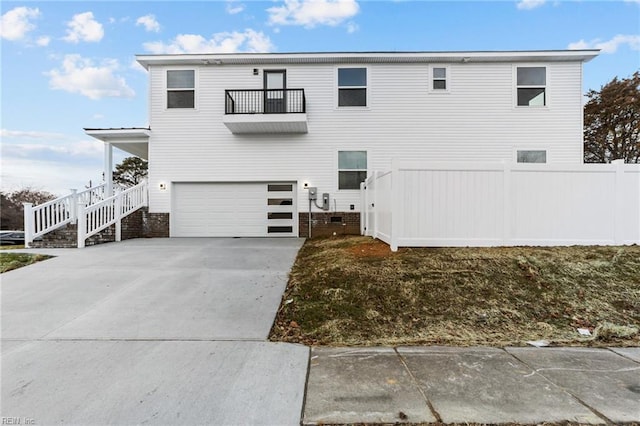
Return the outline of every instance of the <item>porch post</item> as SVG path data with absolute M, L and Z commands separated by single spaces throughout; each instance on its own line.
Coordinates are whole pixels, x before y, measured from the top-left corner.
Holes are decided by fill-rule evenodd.
M 77 190 L 75 189 L 71 189 L 71 199 L 69 203 L 69 218 L 72 224 L 75 224 L 77 221 L 77 207 L 78 201 Z
M 33 203 L 23 203 L 24 209 L 24 229 L 25 247 L 30 249 L 30 245 L 33 241 L 33 235 L 35 232 L 35 221 L 33 211 Z
M 84 201 L 79 201 L 77 205 L 77 248 L 84 248 L 86 239 L 87 227 L 87 222 L 86 205 Z
M 105 190 L 105 198 L 111 197 L 113 194 L 113 177 L 112 173 L 113 169 L 113 148 L 111 144 L 105 141 L 104 160 L 104 168 Z

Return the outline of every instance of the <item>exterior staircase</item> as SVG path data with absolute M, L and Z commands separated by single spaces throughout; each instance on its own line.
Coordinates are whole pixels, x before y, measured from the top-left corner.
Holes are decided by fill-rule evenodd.
M 148 205 L 148 183 L 144 181 L 130 188 L 115 188 L 111 196 L 105 184 L 79 192 L 73 190 L 70 194 L 37 206 L 30 203 L 24 203 L 25 247 L 76 247 L 80 248 L 90 245 L 130 238 L 142 236 L 144 214 Z

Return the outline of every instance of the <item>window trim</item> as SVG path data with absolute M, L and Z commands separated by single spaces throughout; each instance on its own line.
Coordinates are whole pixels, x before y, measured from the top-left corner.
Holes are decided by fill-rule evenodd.
M 451 80 L 450 65 L 442 64 L 430 64 L 428 72 L 428 93 L 450 93 L 451 85 Z M 435 80 L 444 80 L 440 78 L 435 79 L 434 72 L 435 68 L 441 68 L 445 69 L 445 79 L 444 77 L 445 85 L 445 89 L 436 89 L 432 86 Z
M 550 101 L 549 94 L 550 79 L 549 78 L 549 66 L 545 63 L 523 63 L 519 64 L 514 64 L 513 69 L 513 83 L 514 91 L 513 100 L 515 108 L 536 109 L 545 109 L 549 108 Z M 518 68 L 545 68 L 545 85 L 518 85 Z M 527 89 L 544 88 L 544 105 L 518 105 L 518 90 L 519 88 Z
M 164 107 L 165 111 L 192 111 L 198 109 L 198 80 L 199 76 L 198 69 L 193 67 L 173 67 L 169 68 L 165 68 L 163 71 L 164 73 Z M 194 71 L 194 88 L 168 88 L 168 73 L 171 71 Z M 188 90 L 193 90 L 194 94 L 194 106 L 189 108 L 170 108 L 169 105 L 168 93 L 171 91 L 186 91 Z
M 526 146 L 519 146 L 513 148 L 513 163 L 520 165 L 547 165 L 551 163 L 550 159 L 552 159 L 550 155 L 551 151 L 547 146 L 538 147 Z M 545 163 L 538 163 L 518 162 L 518 151 L 544 151 L 546 154 L 546 159 Z
M 336 191 L 341 192 L 348 192 L 359 191 L 361 188 L 355 189 L 340 189 L 340 182 L 339 177 L 340 171 L 366 171 L 366 178 L 370 178 L 370 170 L 369 166 L 370 162 L 369 160 L 371 151 L 368 149 L 359 148 L 353 147 L 355 148 L 337 148 L 335 156 L 335 180 L 336 178 L 335 185 Z M 355 151 L 360 152 L 364 152 L 366 156 L 367 165 L 366 169 L 339 169 L 339 152 L 353 152 Z
M 334 84 L 335 109 L 341 110 L 348 109 L 370 109 L 370 92 L 371 88 L 370 71 L 370 67 L 367 65 L 341 65 L 335 67 L 334 78 L 335 79 Z M 366 86 L 339 86 L 339 69 L 366 69 Z M 366 97 L 366 105 L 362 106 L 339 106 L 339 96 L 341 88 L 348 89 L 365 89 Z

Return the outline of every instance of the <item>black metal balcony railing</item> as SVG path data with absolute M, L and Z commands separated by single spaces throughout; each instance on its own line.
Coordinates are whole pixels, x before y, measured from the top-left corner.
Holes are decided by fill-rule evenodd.
M 272 114 L 295 113 L 306 113 L 306 102 L 304 89 L 254 89 L 252 90 L 225 90 L 225 114 Z

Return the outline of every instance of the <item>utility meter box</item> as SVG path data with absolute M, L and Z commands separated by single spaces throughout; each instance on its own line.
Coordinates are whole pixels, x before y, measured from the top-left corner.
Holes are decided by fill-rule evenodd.
M 317 200 L 317 187 L 310 187 L 308 188 L 309 194 L 309 200 Z
M 329 193 L 323 193 L 322 198 L 322 209 L 326 211 L 327 211 L 330 209 L 329 202 Z

